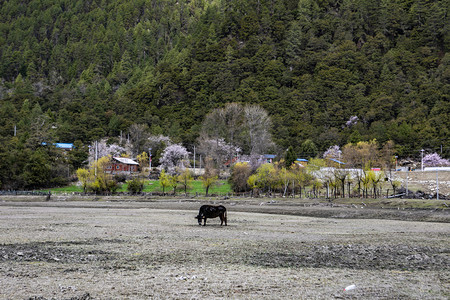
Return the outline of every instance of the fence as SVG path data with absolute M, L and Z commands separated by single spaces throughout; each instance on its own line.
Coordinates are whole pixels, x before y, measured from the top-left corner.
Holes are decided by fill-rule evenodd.
M 36 191 L 13 191 L 7 190 L 9 191 L 4 191 L 0 190 L 0 195 L 30 195 L 43 196 L 47 196 L 48 194 L 48 192 Z
M 94 194 L 96 193 L 70 192 L 57 192 L 52 193 L 40 191 L 0 191 L 0 195 L 11 196 L 20 196 L 24 195 L 35 196 L 46 196 L 48 201 L 51 196 L 63 195 L 67 196 L 71 195 L 82 196 L 128 196 L 161 197 L 165 196 L 168 197 L 188 197 L 193 198 L 206 196 L 204 193 L 189 193 L 185 194 L 181 192 L 175 194 L 174 196 L 172 192 L 165 193 L 159 192 L 144 192 L 133 194 L 128 192 L 106 193 Z M 319 190 L 306 190 L 301 195 L 298 193 L 286 193 L 274 191 L 270 192 L 263 192 L 259 193 L 255 192 L 244 192 L 212 193 L 207 196 L 213 198 L 216 197 L 227 199 L 232 198 L 306 198 L 315 199 L 320 198 L 329 199 L 338 198 L 340 193 L 329 192 L 328 197 L 325 191 Z M 393 198 L 397 197 L 414 199 L 429 199 L 436 198 L 436 195 L 419 192 L 415 193 L 411 191 L 407 194 L 404 189 L 397 189 L 398 193 L 392 196 L 388 188 L 384 194 L 383 189 L 377 189 L 377 196 L 381 198 Z M 349 198 L 373 198 L 372 190 L 368 190 L 367 194 L 361 190 L 361 193 L 353 193 L 347 194 Z M 440 199 L 444 200 L 448 197 L 440 196 Z

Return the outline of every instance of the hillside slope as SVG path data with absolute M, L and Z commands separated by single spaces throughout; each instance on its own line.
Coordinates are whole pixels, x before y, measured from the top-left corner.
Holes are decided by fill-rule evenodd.
M 169 135 L 174 141 L 183 143 L 189 148 L 195 143 L 204 117 L 210 110 L 231 102 L 260 105 L 270 113 L 273 125 L 272 132 L 276 143 L 282 150 L 292 145 L 299 156 L 308 156 L 300 146 L 307 139 L 313 140 L 320 152 L 335 144 L 342 146 L 349 142 L 376 139 L 382 144 L 389 140 L 395 141 L 399 157 L 419 157 L 419 150 L 436 151 L 442 149 L 444 158 L 449 156 L 450 76 L 449 1 L 403 0 L 384 1 L 362 0 L 331 1 L 327 0 L 253 0 L 247 1 L 193 0 L 105 0 L 101 1 L 35 0 L 2 2 L 0 14 L 0 135 L 3 143 L 0 152 L 10 152 L 14 133 L 23 147 L 31 149 L 43 141 L 68 142 L 79 140 L 86 144 L 96 139 L 126 134 L 132 124 L 145 124 L 151 133 Z

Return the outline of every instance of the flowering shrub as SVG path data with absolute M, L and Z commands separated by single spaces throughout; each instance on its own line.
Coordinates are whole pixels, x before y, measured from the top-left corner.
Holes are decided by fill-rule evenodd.
M 446 159 L 442 158 L 436 153 L 431 153 L 433 154 L 428 154 L 423 157 L 423 164 L 426 166 L 432 167 L 441 166 L 450 166 L 450 161 Z
M 350 128 L 351 127 L 357 124 L 357 123 L 359 119 L 357 116 L 351 116 L 347 122 L 346 121 L 345 126 Z
M 336 145 L 329 147 L 327 151 L 324 152 L 323 157 L 324 158 L 332 158 L 337 159 L 341 156 L 339 155 L 343 152 L 339 149 L 341 148 L 337 145 Z
M 115 144 L 107 144 L 106 140 L 102 140 L 97 143 L 97 158 L 99 159 L 106 156 L 116 157 L 117 156 L 121 156 L 121 154 L 126 153 L 126 149 L 125 148 Z M 96 150 L 95 143 L 93 143 L 93 144 L 89 146 L 89 157 L 90 161 L 94 161 L 95 159 L 95 154 Z

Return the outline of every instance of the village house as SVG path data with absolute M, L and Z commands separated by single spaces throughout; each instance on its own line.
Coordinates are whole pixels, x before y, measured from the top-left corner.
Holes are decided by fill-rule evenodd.
M 74 144 L 72 143 L 54 143 L 54 144 L 57 148 L 62 149 L 67 151 L 71 151 L 74 147 Z
M 270 154 L 264 154 L 264 158 L 266 163 L 273 163 L 273 162 L 276 157 L 276 155 Z
M 122 157 L 113 157 L 110 164 L 106 167 L 106 172 L 112 174 L 120 174 L 129 173 L 129 174 L 133 173 L 138 172 L 138 168 L 139 164 L 131 159 Z
M 295 162 L 296 163 L 300 166 L 302 167 L 306 167 L 308 163 L 308 159 L 301 158 L 297 158 Z
M 337 168 L 341 168 L 345 166 L 343 165 L 347 164 L 339 160 L 332 158 L 328 158 L 329 164 L 332 167 Z
M 74 144 L 72 143 L 53 143 L 53 144 L 56 148 L 64 150 L 69 151 L 73 150 L 74 146 Z M 42 145 L 45 146 L 48 144 L 45 142 L 43 142 Z

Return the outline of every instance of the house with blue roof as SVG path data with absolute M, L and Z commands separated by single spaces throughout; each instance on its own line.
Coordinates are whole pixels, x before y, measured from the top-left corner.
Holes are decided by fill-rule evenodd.
M 276 157 L 276 155 L 272 154 L 264 154 L 264 158 L 267 164 L 268 163 L 273 163 L 273 161 Z
M 337 159 L 331 158 L 327 158 L 330 162 L 331 166 L 336 168 L 337 167 L 341 168 L 342 167 L 347 163 L 345 163 Z
M 54 145 L 58 148 L 65 150 L 72 150 L 74 146 L 74 144 L 72 143 L 55 143 Z
M 296 163 L 301 166 L 305 167 L 308 164 L 308 160 L 303 158 L 297 158 L 295 162 Z
M 53 143 L 53 145 L 57 148 L 64 150 L 68 150 L 69 151 L 73 149 L 74 148 L 74 144 L 72 143 Z M 43 146 L 47 145 L 47 143 L 43 142 L 42 144 Z
M 344 165 L 347 164 L 336 159 L 330 158 L 328 158 L 328 159 L 341 165 Z

